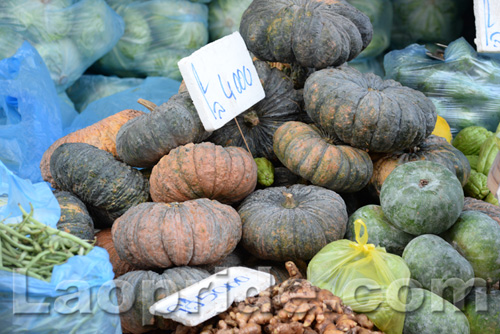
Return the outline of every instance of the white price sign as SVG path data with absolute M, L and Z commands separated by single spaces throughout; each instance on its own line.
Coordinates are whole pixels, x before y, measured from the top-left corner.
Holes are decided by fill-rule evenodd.
M 478 52 L 491 53 L 496 53 L 500 52 L 500 1 L 496 0 L 474 0 L 474 11 L 476 27 L 476 37 L 475 42 Z
M 244 267 L 231 267 L 204 279 L 184 289 L 157 302 L 149 308 L 150 314 L 162 316 L 181 323 L 187 326 L 195 326 L 228 309 L 234 301 L 243 301 L 248 297 L 257 295 L 260 292 L 275 284 L 274 278 L 271 274 Z
M 212 131 L 220 128 L 229 121 L 261 100 L 265 97 L 265 93 L 245 43 L 238 31 L 230 35 L 206 45 L 189 56 L 182 59 L 178 62 L 178 66 L 197 111 L 206 131 Z

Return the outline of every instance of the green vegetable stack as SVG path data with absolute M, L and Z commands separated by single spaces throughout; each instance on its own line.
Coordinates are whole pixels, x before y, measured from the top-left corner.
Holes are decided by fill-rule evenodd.
M 499 150 L 496 144 L 496 134 L 499 132 L 494 133 L 481 126 L 470 126 L 461 130 L 455 137 L 452 142 L 453 146 L 465 154 L 471 165 L 471 175 L 467 183 L 464 187 L 464 191 L 465 195 L 497 205 L 499 204 L 493 193 L 491 193 L 487 185 L 487 176 L 492 165 Z
M 33 277 L 50 283 L 53 267 L 64 263 L 71 257 L 77 255 L 87 255 L 93 247 L 90 243 L 86 242 L 79 238 L 68 233 L 54 229 L 38 221 L 33 218 L 33 210 L 28 214 L 21 208 L 23 215 L 23 219 L 20 223 L 8 224 L 0 223 L 0 243 L 1 247 L 0 258 L 0 269 L 17 273 Z

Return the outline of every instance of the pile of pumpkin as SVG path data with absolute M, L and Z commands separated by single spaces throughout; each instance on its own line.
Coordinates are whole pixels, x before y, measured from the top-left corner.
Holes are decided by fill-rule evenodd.
M 44 179 L 61 192 L 58 196 L 63 212 L 59 227 L 87 239 L 94 239 L 94 222 L 101 230 L 97 235 L 97 244 L 108 249 L 116 276 L 132 284 L 137 301 L 121 316 L 124 332 L 141 333 L 157 328 L 169 328 L 170 323 L 149 315 L 147 308 L 161 298 L 207 276 L 208 272 L 193 266 L 225 265 L 238 244 L 257 259 L 277 261 L 308 261 L 328 243 L 343 238 L 347 228 L 348 214 L 369 201 L 375 204 L 386 177 L 398 166 L 415 160 L 429 160 L 443 165 L 456 176 L 461 186 L 466 184 L 471 171 L 467 158 L 444 139 L 431 135 L 437 118 L 434 104 L 421 93 L 391 80 L 386 81 L 373 74 L 363 74 L 343 63 L 354 58 L 371 42 L 372 28 L 368 17 L 344 1 L 313 0 L 287 1 L 254 0 L 242 17 L 240 31 L 254 57 L 254 62 L 267 97 L 236 118 L 241 126 L 242 135 L 234 121 L 209 134 L 204 129 L 188 93 L 184 88 L 160 106 L 143 101 L 152 112 L 146 113 L 128 109 L 59 139 L 45 152 L 40 166 Z M 275 165 L 275 180 L 271 187 L 257 190 L 257 166 L 253 157 L 265 157 Z M 162 292 L 144 291 L 140 283 L 146 280 L 158 282 L 163 288 Z M 250 151 L 246 150 L 243 135 Z

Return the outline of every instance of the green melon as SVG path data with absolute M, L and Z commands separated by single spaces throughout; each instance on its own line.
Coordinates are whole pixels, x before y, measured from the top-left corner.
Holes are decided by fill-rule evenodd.
M 407 310 L 404 327 L 403 334 L 469 334 L 470 332 L 468 320 L 462 312 L 452 304 L 433 293 L 427 290 L 421 289 L 410 289 L 407 300 Z
M 468 294 L 472 287 L 471 281 L 474 277 L 474 270 L 470 263 L 461 255 L 448 243 L 443 239 L 436 235 L 426 234 L 414 238 L 406 247 L 403 253 L 403 258 L 409 267 L 411 274 L 411 278 L 419 282 L 423 288 L 433 292 L 447 300 L 454 303 L 460 301 Z
M 486 289 L 482 288 L 474 288 L 471 293 L 467 296 L 463 310 L 463 312 L 469 321 L 471 334 L 500 334 L 500 290 L 493 290 L 488 294 L 486 294 Z
M 500 280 L 500 226 L 497 222 L 487 215 L 478 211 L 463 211 L 456 223 L 441 236 L 446 240 L 469 261 L 474 269 L 475 276 L 486 280 L 490 280 L 494 283 Z
M 404 232 L 395 227 L 388 221 L 379 205 L 367 205 L 358 209 L 351 215 L 349 219 L 345 238 L 350 240 L 355 241 L 355 236 L 354 221 L 360 219 L 365 222 L 368 232 L 368 243 L 385 248 L 387 252 L 389 252 L 401 256 L 405 247 L 415 236 Z
M 464 195 L 461 183 L 453 173 L 441 164 L 424 160 L 406 163 L 395 168 L 386 179 L 381 189 L 380 201 L 383 212 L 392 224 L 403 231 L 414 235 L 431 234 L 439 234 L 451 227 L 459 216 L 463 207 Z

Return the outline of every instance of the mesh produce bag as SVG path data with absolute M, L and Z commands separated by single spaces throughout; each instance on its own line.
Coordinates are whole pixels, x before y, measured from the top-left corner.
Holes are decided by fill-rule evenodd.
M 115 1 L 109 2 L 125 22 L 125 33 L 115 47 L 107 54 L 98 61 L 94 68 L 98 72 L 110 75 L 129 76 L 166 76 L 180 81 L 181 76 L 177 66 L 178 61 L 208 43 L 208 9 L 205 4 L 195 3 L 185 0 L 152 0 L 148 1 L 123 2 Z
M 2 0 L 0 4 L 0 37 L 2 41 L 0 48 L 0 59 L 12 56 L 25 39 L 35 47 L 47 66 L 58 92 L 62 92 L 81 76 L 90 65 L 109 51 L 123 34 L 124 30 L 123 20 L 108 6 L 104 0 L 54 0 L 50 1 L 36 0 Z
M 426 46 L 414 44 L 402 50 L 394 51 L 387 54 L 384 59 L 384 66 L 387 78 L 396 80 L 407 86 L 421 91 L 432 100 L 436 107 L 438 114 L 446 119 L 450 125 L 453 135 L 465 127 L 475 125 L 482 126 L 493 132 L 500 121 L 500 73 L 500 61 L 490 57 L 479 55 L 465 39 L 461 38 L 449 44 L 444 53 L 444 60 L 435 59 L 428 56 Z

